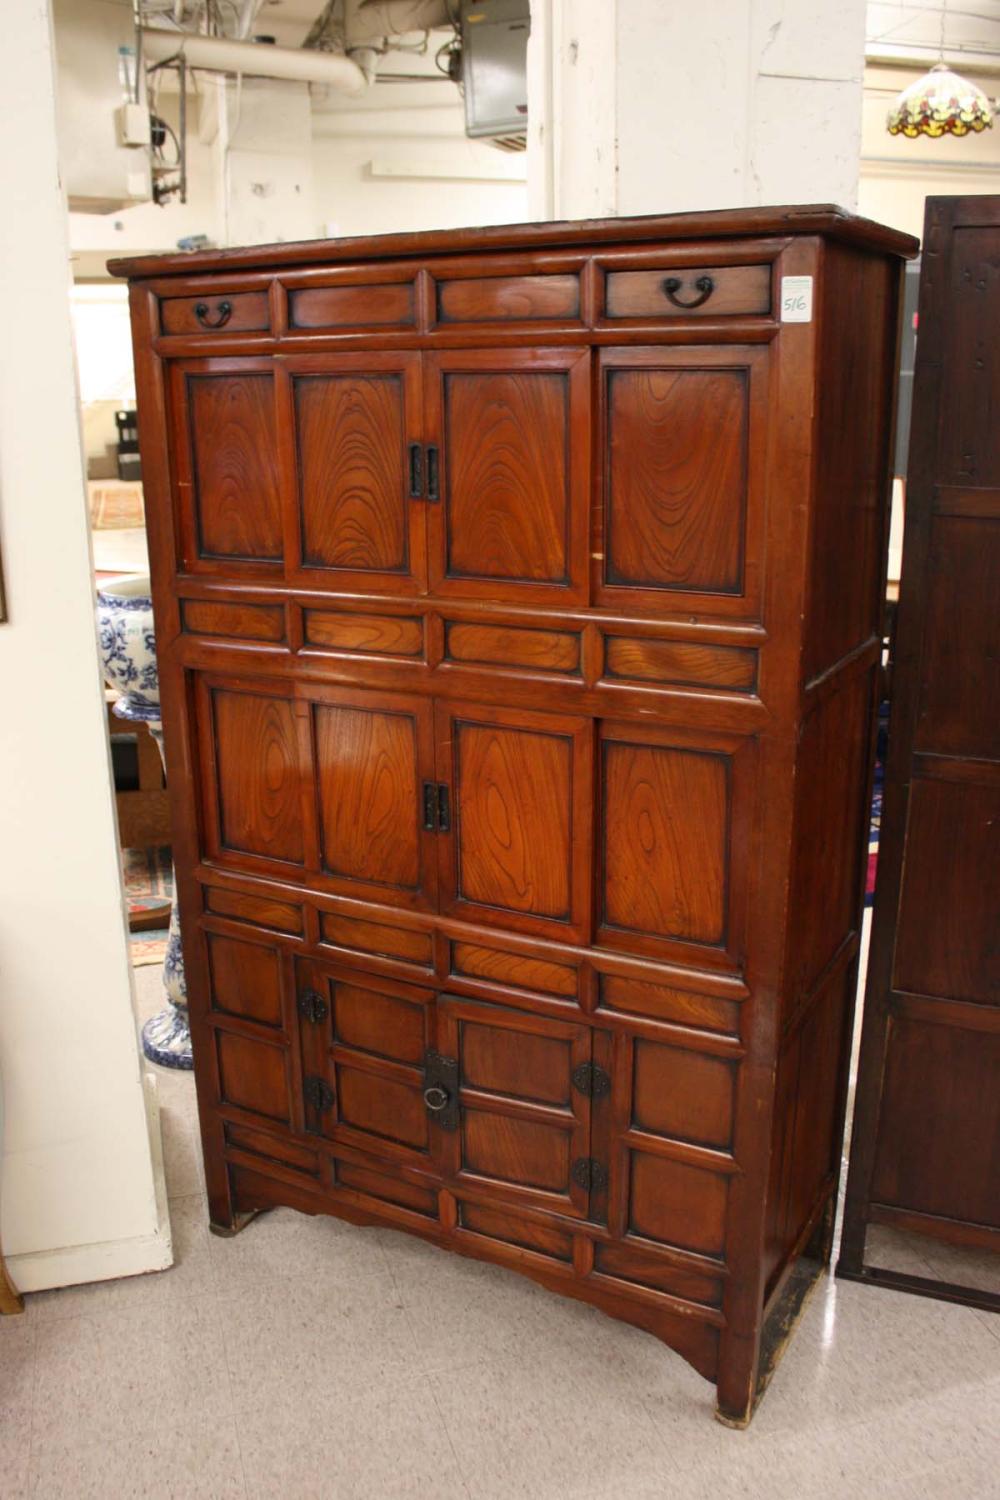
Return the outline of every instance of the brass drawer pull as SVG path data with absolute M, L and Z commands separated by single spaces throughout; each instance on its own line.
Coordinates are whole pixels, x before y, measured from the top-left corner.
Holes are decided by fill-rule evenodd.
M 715 285 L 711 276 L 703 275 L 695 281 L 695 286 L 700 295 L 688 301 L 681 300 L 677 295 L 683 284 L 682 278 L 674 276 L 664 278 L 663 289 L 671 303 L 679 309 L 695 309 L 704 304 L 715 289 Z

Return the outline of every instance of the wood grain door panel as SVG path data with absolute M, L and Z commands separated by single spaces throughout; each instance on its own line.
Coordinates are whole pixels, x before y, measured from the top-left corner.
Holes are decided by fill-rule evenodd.
M 669 958 L 738 967 L 743 955 L 747 877 L 744 853 L 749 847 L 752 824 L 756 753 L 755 741 L 652 726 L 604 722 L 600 726 L 600 852 L 598 940 L 601 944 Z
M 333 887 L 360 898 L 421 907 L 432 906 L 436 884 L 434 834 L 423 827 L 422 782 L 433 775 L 432 707 L 427 699 L 391 694 L 375 694 L 346 689 L 327 689 L 311 703 L 320 869 Z
M 420 593 L 426 586 L 424 498 L 411 492 L 410 445 L 421 442 L 420 357 L 417 353 L 374 353 L 300 357 L 281 361 L 279 376 L 280 395 L 288 431 L 293 437 L 288 484 L 293 493 L 296 518 L 296 573 L 307 586 L 404 594 Z
M 572 1084 L 573 1070 L 590 1060 L 591 1041 L 588 1027 L 444 994 L 438 1000 L 438 1050 L 458 1062 L 460 1085 L 460 1122 L 457 1131 L 434 1130 L 441 1138 L 441 1157 L 447 1178 L 503 1200 L 546 1207 L 578 1217 L 588 1213 L 590 1194 L 574 1177 L 574 1163 L 590 1154 L 590 1099 Z
M 586 521 L 589 454 L 589 352 L 553 350 L 511 351 L 489 350 L 424 355 L 425 408 L 428 443 L 438 448 L 440 500 L 428 508 L 430 578 L 433 591 L 450 596 L 482 597 L 531 598 L 539 602 L 583 602 L 586 590 Z
M 602 350 L 600 369 L 600 415 L 604 455 L 601 533 L 595 546 L 595 598 L 617 608 L 682 608 L 700 608 L 711 614 L 752 615 L 759 610 L 764 491 L 767 350 L 734 345 L 720 348 Z
M 177 542 L 180 561 L 187 571 L 218 574 L 281 576 L 285 551 L 274 365 L 270 360 L 221 358 L 177 362 L 170 367 L 170 402 L 172 423 Z
M 451 827 L 440 838 L 441 908 L 455 915 L 573 940 L 584 940 L 589 927 L 589 872 L 592 814 L 592 723 L 581 719 L 442 702 L 436 708 L 439 775 L 450 791 Z

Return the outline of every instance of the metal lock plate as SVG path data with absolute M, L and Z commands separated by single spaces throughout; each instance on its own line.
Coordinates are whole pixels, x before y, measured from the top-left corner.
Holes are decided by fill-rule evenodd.
M 444 1130 L 456 1130 L 459 1124 L 459 1068 L 457 1060 L 443 1055 L 429 1048 L 425 1053 L 423 1098 L 429 1117 Z

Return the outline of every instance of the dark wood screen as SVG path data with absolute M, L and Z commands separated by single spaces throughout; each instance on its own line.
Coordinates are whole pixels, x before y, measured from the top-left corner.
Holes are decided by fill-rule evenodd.
M 891 1225 L 953 1244 L 1000 1250 L 1000 675 L 1000 341 L 1000 197 L 931 198 L 927 204 L 901 592 L 884 809 L 850 1175 L 839 1274 L 1000 1309 L 1000 1256 L 996 1292 L 959 1287 L 866 1265 L 865 1244 L 869 1224 Z

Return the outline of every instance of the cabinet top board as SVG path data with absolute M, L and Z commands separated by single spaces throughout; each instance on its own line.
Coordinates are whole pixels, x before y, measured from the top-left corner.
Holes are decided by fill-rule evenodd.
M 209 272 L 315 265 L 347 260 L 399 258 L 477 251 L 547 250 L 613 242 L 617 245 L 655 241 L 706 240 L 746 235 L 821 235 L 874 251 L 909 258 L 917 255 L 919 240 L 831 204 L 749 208 L 603 219 L 544 222 L 327 239 L 113 259 L 107 263 L 111 275 L 132 279 Z

